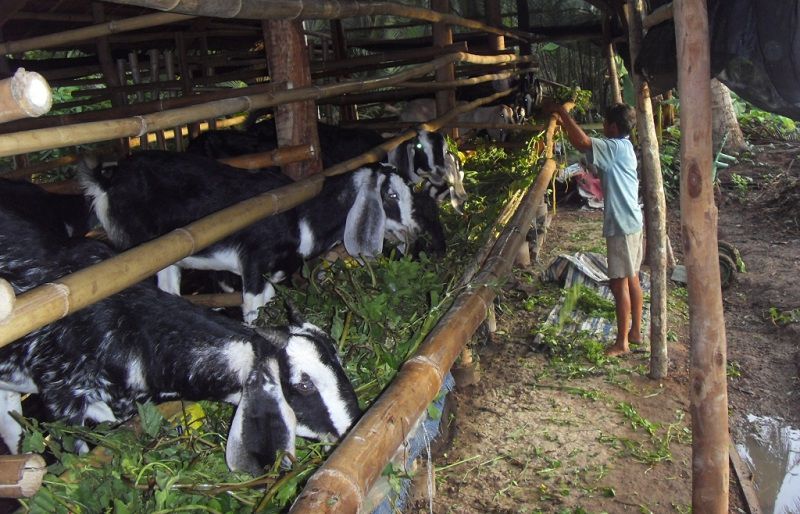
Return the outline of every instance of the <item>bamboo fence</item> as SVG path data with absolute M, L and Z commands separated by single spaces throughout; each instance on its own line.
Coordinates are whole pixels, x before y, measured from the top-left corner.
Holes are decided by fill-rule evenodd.
M 0 81 L 0 123 L 27 117 L 38 117 L 48 112 L 52 105 L 52 93 L 46 80 L 39 74 L 35 72 L 28 72 L 23 68 L 19 68 L 12 77 Z
M 395 85 L 416 77 L 423 76 L 448 63 L 459 61 L 481 64 L 514 63 L 530 63 L 532 58 L 507 55 L 491 56 L 476 55 L 464 52 L 457 52 L 437 58 L 430 62 L 416 66 L 385 78 L 354 80 L 321 86 L 313 86 L 214 101 L 206 104 L 164 111 L 157 113 L 120 119 L 93 122 L 34 130 L 18 133 L 0 135 L 0 157 L 71 145 L 92 143 L 124 137 L 139 137 L 147 133 L 193 122 L 297 101 L 335 96 L 351 92 L 363 91 Z
M 460 295 L 449 310 L 425 340 L 416 354 L 403 365 L 390 385 L 353 428 L 323 465 L 309 480 L 305 488 L 292 507 L 289 513 L 353 513 L 359 511 L 370 488 L 375 484 L 386 464 L 416 421 L 438 393 L 446 375 L 468 340 L 484 319 L 495 295 L 496 285 L 506 278 L 527 232 L 536 209 L 541 202 L 556 166 L 552 156 L 553 135 L 556 124 L 555 116 L 551 116 L 548 128 L 547 161 L 533 186 L 525 195 L 518 209 L 489 254 L 480 272 L 472 282 L 473 287 Z

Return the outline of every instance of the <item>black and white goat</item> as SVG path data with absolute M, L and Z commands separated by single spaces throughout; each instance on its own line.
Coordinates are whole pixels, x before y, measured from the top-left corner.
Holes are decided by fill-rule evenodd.
M 295 435 L 328 441 L 338 440 L 360 414 L 356 395 L 340 364 L 332 339 L 317 327 L 301 320 L 293 311 L 287 328 L 253 329 L 193 305 L 143 282 L 29 334 L 0 349 L 0 433 L 13 454 L 17 452 L 22 429 L 8 412 L 22 412 L 20 394 L 38 393 L 51 416 L 76 424 L 122 421 L 136 413 L 136 402 L 182 399 L 224 401 L 237 405 L 226 446 L 226 459 L 230 468 L 257 474 L 275 461 L 277 452 L 294 453 Z M 114 255 L 109 247 L 96 240 L 66 240 L 0 205 L 0 277 L 9 281 L 17 294 Z
M 19 213 L 27 219 L 35 221 L 44 229 L 51 230 L 69 237 L 81 237 L 87 233 L 90 228 L 90 210 L 89 205 L 83 195 L 63 194 L 56 194 L 48 192 L 38 186 L 26 181 L 19 181 L 0 178 L 0 205 Z
M 158 281 L 161 289 L 174 294 L 180 294 L 180 267 L 229 271 L 242 276 L 244 320 L 251 323 L 257 318 L 259 308 L 269 302 L 275 292 L 273 285 L 300 268 L 304 259 L 318 256 L 341 241 L 352 256 L 375 257 L 383 251 L 384 239 L 397 243 L 400 251 L 408 251 L 422 234 L 428 239 L 427 251 L 437 253 L 445 251 L 444 233 L 433 201 L 414 192 L 391 167 L 374 164 L 349 174 L 326 179 L 321 193 L 316 197 L 290 210 L 264 219 L 159 272 Z M 126 249 L 167 233 L 230 205 L 291 182 L 289 178 L 279 173 L 262 172 L 250 173 L 201 156 L 160 151 L 141 151 L 109 168 L 95 163 L 81 170 L 79 179 L 111 241 L 121 249 Z
M 452 188 L 463 191 L 463 182 L 449 182 L 458 178 L 445 168 L 446 141 L 442 135 L 434 132 L 419 130 L 417 136 L 403 143 L 388 153 L 382 162 L 393 165 L 408 182 L 426 190 L 430 196 L 435 197 Z M 277 134 L 274 119 L 252 124 L 246 131 L 230 130 L 209 131 L 202 134 L 190 143 L 186 152 L 219 159 L 269 151 L 277 149 Z M 386 141 L 379 133 L 368 129 L 339 127 L 319 122 L 317 126 L 324 168 L 329 167 L 362 154 Z M 451 198 L 459 205 L 464 201 L 459 198 Z

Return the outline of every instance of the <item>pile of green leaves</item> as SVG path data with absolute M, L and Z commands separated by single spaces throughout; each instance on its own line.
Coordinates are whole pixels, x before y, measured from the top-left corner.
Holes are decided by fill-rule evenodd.
M 747 102 L 732 93 L 731 95 L 740 126 L 747 140 L 752 143 L 766 143 L 774 141 L 792 141 L 800 139 L 800 128 L 792 119 L 762 110 Z

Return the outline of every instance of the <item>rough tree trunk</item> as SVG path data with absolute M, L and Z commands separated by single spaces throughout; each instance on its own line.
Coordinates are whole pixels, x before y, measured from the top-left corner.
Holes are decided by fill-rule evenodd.
M 712 120 L 713 146 L 715 152 L 720 150 L 720 146 L 723 138 L 727 132 L 727 137 L 724 150 L 730 153 L 738 153 L 748 148 L 736 116 L 731 98 L 729 89 L 723 84 L 715 79 L 711 79 Z

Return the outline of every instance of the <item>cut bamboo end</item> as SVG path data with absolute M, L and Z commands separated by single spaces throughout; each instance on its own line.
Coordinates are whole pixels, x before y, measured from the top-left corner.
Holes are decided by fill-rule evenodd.
M 42 75 L 35 72 L 28 72 L 23 68 L 19 68 L 13 77 L 0 81 L 0 122 L 10 121 L 26 117 L 38 117 L 48 112 L 52 106 L 52 95 L 49 85 Z
M 43 478 L 47 470 L 45 460 L 38 454 L 22 454 L 20 455 L 0 455 L 0 497 L 7 498 L 20 498 L 33 496 L 41 486 Z
M 6 319 L 11 313 L 15 304 L 16 298 L 14 291 L 9 282 L 3 279 L 0 279 L 0 322 Z

